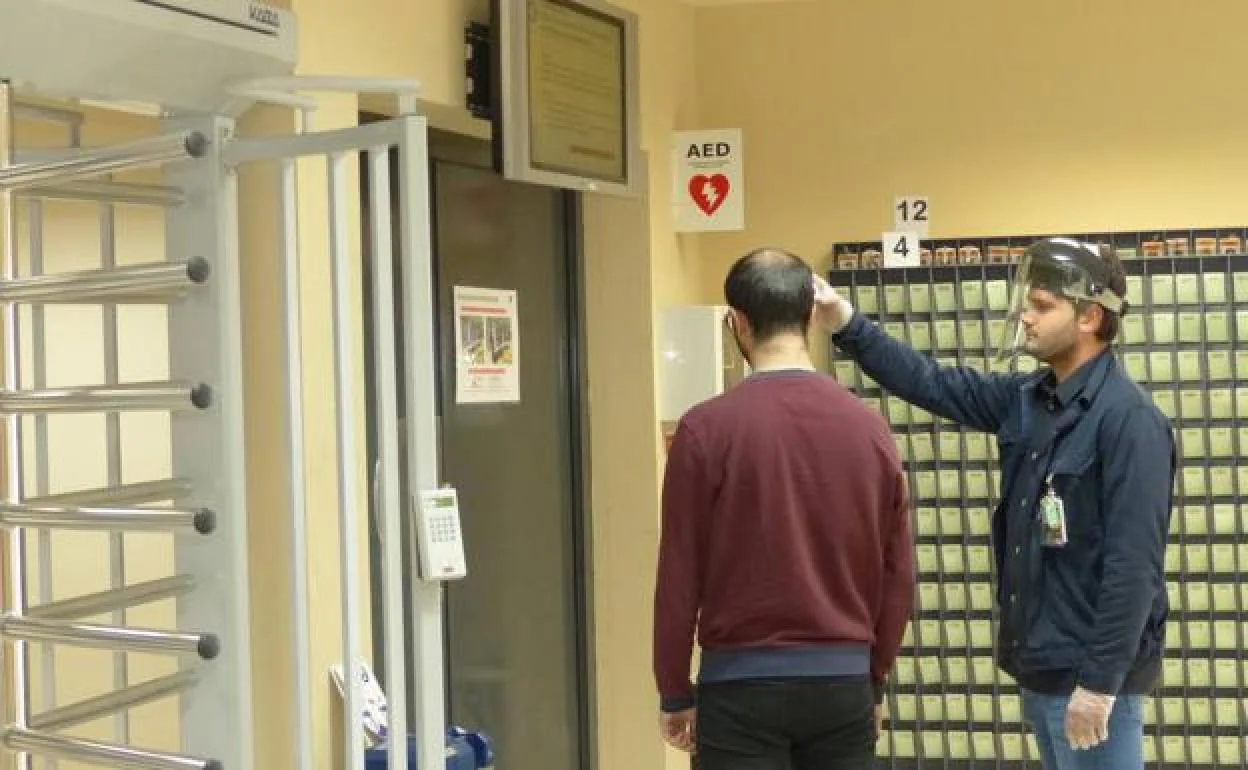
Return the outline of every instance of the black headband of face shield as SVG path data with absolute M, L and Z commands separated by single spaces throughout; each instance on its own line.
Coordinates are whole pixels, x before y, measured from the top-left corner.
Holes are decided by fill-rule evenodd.
M 1061 296 L 1067 296 L 1066 287 L 1083 275 L 1088 278 L 1088 290 L 1092 297 L 1106 291 L 1118 298 L 1122 308 L 1116 312 L 1121 316 L 1125 315 L 1128 307 L 1125 296 L 1120 295 L 1110 287 L 1110 268 L 1097 250 L 1089 245 L 1066 239 L 1048 239 L 1035 244 L 1028 249 L 1031 262 L 1027 284 L 1032 288 L 1047 290 Z

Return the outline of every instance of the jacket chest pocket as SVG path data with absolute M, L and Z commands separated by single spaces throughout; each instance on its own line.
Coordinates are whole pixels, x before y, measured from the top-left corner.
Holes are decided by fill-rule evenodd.
M 1013 435 L 1000 435 L 997 443 L 999 460 L 1001 468 L 1001 477 L 1003 486 L 1000 491 L 1003 500 L 1009 500 L 1012 493 L 1012 483 L 1018 476 L 1021 464 L 1026 456 L 1025 447 L 1022 441 Z
M 1062 501 L 1068 530 L 1072 537 L 1092 533 L 1100 528 L 1099 496 L 1100 490 L 1099 469 L 1094 453 L 1088 452 L 1058 454 L 1050 468 L 1053 490 Z

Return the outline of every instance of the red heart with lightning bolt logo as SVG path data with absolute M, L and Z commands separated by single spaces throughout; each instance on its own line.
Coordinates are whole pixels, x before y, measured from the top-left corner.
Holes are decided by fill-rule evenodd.
M 689 182 L 688 191 L 695 203 L 701 211 L 708 216 L 712 215 L 721 207 L 730 191 L 730 181 L 724 174 L 718 173 L 711 176 L 699 174 L 692 177 Z

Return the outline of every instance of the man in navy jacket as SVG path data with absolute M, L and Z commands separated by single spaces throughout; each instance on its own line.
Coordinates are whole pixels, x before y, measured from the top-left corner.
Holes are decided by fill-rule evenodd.
M 1081 768 L 1138 770 L 1144 766 L 1141 698 L 1158 683 L 1168 609 L 1164 564 L 1177 459 L 1172 428 L 1146 392 L 1130 380 L 1113 356 L 1111 345 L 1125 309 L 1125 276 L 1112 250 L 1057 237 L 1033 244 L 1019 266 L 1002 353 L 1026 352 L 1048 365 L 1031 374 L 987 374 L 965 368 L 946 368 L 886 334 L 817 278 L 818 319 L 840 350 L 857 361 L 865 373 L 891 393 L 938 416 L 997 436 L 1002 468 L 1000 501 L 992 521 L 999 609 L 998 664 L 1022 686 L 1025 712 L 1050 770 Z

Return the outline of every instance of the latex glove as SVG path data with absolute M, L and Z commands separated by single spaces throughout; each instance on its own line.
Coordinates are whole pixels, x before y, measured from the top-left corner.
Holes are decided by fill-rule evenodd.
M 816 322 L 829 334 L 835 334 L 841 331 L 849 322 L 852 318 L 854 311 L 852 304 L 837 292 L 818 274 L 813 275 L 815 307 L 814 314 Z
M 1092 692 L 1081 688 L 1076 688 L 1069 703 L 1066 716 L 1066 729 L 1068 742 L 1074 750 L 1084 750 L 1094 748 L 1109 738 L 1109 721 L 1115 700 L 1115 696 Z
M 696 707 L 682 711 L 670 713 L 660 713 L 660 727 L 662 736 L 665 742 L 679 750 L 693 754 L 696 744 Z

